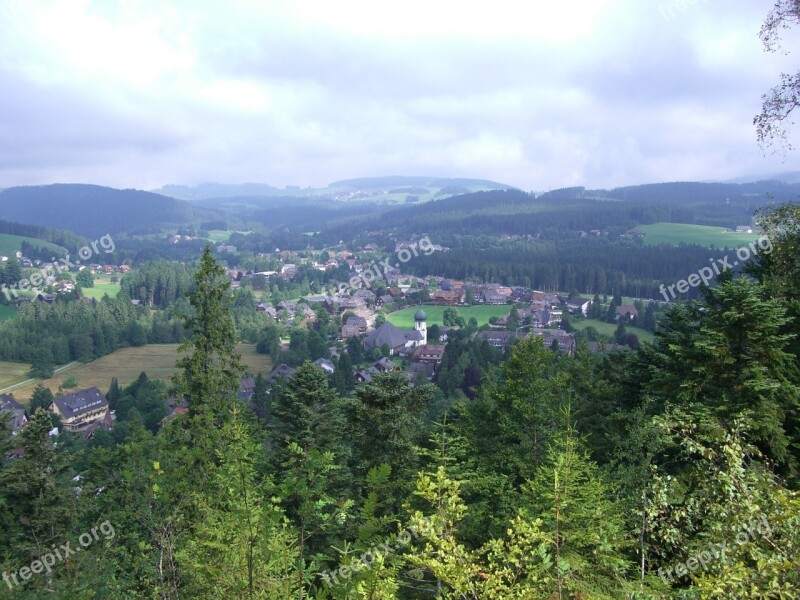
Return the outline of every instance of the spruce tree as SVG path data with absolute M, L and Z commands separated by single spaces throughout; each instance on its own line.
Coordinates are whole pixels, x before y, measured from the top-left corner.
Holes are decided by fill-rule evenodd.
M 236 334 L 231 309 L 230 282 L 224 278 L 225 272 L 212 256 L 210 246 L 206 245 L 194 278 L 194 289 L 190 296 L 191 313 L 183 316 L 187 337 L 179 348 L 179 352 L 190 352 L 176 363 L 182 371 L 173 378 L 177 392 L 189 402 L 189 422 L 194 446 L 198 451 L 197 459 L 213 457 L 213 450 L 219 437 L 218 431 L 228 417 L 235 401 L 241 375 L 244 370 L 240 355 L 236 350 Z

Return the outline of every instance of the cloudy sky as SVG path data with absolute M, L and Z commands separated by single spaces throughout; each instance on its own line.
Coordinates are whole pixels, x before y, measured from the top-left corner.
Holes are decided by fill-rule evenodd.
M 800 168 L 800 150 L 785 156 L 765 155 L 756 142 L 751 118 L 760 110 L 760 96 L 778 81 L 780 71 L 796 71 L 800 58 L 800 31 L 788 32 L 785 45 L 796 49 L 792 56 L 765 53 L 756 34 L 772 0 L 572 0 L 567 3 L 537 0 L 404 0 L 400 2 L 349 0 L 176 0 L 0 0 L 0 187 L 57 182 L 84 182 L 150 189 L 169 183 L 260 182 L 276 185 L 323 186 L 336 179 L 396 174 L 488 178 L 535 191 L 573 185 L 601 187 L 657 181 L 721 179 Z

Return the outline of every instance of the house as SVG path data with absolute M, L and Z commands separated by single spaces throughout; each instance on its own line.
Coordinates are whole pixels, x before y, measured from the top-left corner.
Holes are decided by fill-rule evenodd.
M 544 307 L 550 307 L 562 305 L 562 299 L 556 294 L 538 291 L 531 292 L 531 304 L 535 303 Z
M 753 232 L 752 226 L 746 225 L 742 226 L 737 226 L 735 230 L 737 234 L 738 233 L 741 233 L 752 234 Z
M 411 357 L 411 363 L 425 363 L 439 365 L 442 361 L 445 348 L 445 345 L 427 344 L 416 348 Z
M 542 328 L 546 327 L 550 324 L 552 319 L 550 311 L 546 309 L 540 309 L 538 310 L 531 310 L 528 317 L 530 321 L 534 328 Z
M 620 318 L 633 319 L 638 318 L 638 311 L 635 306 L 631 305 L 621 305 L 616 308 L 616 319 L 619 320 Z
M 104 417 L 93 422 L 82 431 L 82 439 L 93 439 L 96 431 L 98 430 L 111 431 L 114 426 L 114 418 L 110 411 L 106 411 Z
M 75 432 L 84 430 L 95 421 L 104 419 L 110 408 L 107 399 L 96 386 L 60 396 L 51 401 L 47 409 L 59 416 L 64 427 L 68 431 Z
M 484 331 L 476 334 L 475 339 L 480 341 L 485 340 L 491 346 L 504 351 L 517 339 L 522 339 L 528 337 L 528 333 L 522 333 L 503 331 Z
M 378 308 L 390 305 L 394 303 L 394 299 L 390 294 L 385 294 L 376 298 L 375 304 L 376 308 Z
M 341 336 L 344 340 L 350 337 L 355 337 L 367 333 L 367 320 L 363 317 L 353 316 L 355 317 L 349 317 L 341 329 Z
M 576 347 L 576 343 L 573 336 L 562 330 L 543 329 L 543 330 L 534 331 L 533 335 L 537 337 L 542 337 L 545 348 L 552 348 L 554 341 L 560 351 L 569 354 L 573 354 Z
M 421 377 L 425 377 L 428 381 L 432 380 L 435 374 L 435 369 L 436 365 L 429 363 L 415 362 L 410 364 L 409 371 L 412 381 L 417 381 Z
M 363 288 L 354 292 L 352 295 L 354 298 L 358 298 L 366 302 L 373 302 L 376 297 L 375 293 L 368 289 Z
M 372 380 L 372 375 L 369 371 L 365 370 L 359 370 L 355 372 L 355 378 L 356 382 L 361 383 L 370 383 Z
M 282 301 L 277 304 L 277 310 L 285 310 L 289 313 L 293 315 L 296 311 L 297 307 L 296 303 L 291 301 Z
M 287 378 L 291 376 L 295 370 L 295 369 L 285 364 L 281 364 L 273 369 L 267 378 L 267 383 L 273 384 L 280 379 Z
M 383 373 L 387 373 L 391 372 L 395 369 L 395 365 L 389 358 L 383 357 L 377 361 L 372 365 L 378 372 Z
M 24 407 L 17 402 L 12 395 L 0 394 L 0 418 L 10 414 L 10 424 L 12 435 L 14 435 L 27 423 L 27 419 Z
M 487 289 L 482 292 L 481 299 L 485 304 L 496 304 L 494 305 L 506 304 L 508 300 L 508 297 L 493 290 Z
M 316 319 L 316 314 L 313 309 L 311 309 L 309 305 L 305 303 L 298 303 L 296 307 L 296 313 L 300 315 L 304 318 L 311 319 Z
M 354 297 L 346 298 L 339 304 L 339 309 L 343 311 L 350 310 L 360 310 L 366 308 L 366 302 L 362 298 Z
M 255 390 L 255 378 L 242 378 L 240 381 L 240 386 L 239 391 L 237 394 L 237 398 L 244 401 L 249 402 L 252 398 L 253 394 Z
M 334 364 L 330 359 L 321 358 L 314 361 L 313 360 L 313 364 L 323 370 L 326 374 L 330 376 L 335 372 L 335 368 Z
M 441 290 L 434 292 L 431 296 L 431 300 L 434 304 L 451 306 L 459 304 L 462 300 L 462 296 L 458 292 L 450 290 Z
M 574 298 L 567 301 L 567 308 L 571 314 L 576 314 L 579 312 L 585 316 L 587 316 L 589 308 L 593 301 L 580 298 Z

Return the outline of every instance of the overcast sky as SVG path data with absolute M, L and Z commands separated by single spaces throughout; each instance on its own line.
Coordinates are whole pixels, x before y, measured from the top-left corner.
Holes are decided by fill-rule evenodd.
M 531 0 L 276 1 L 132 0 L 70 1 L 0 0 L 0 187 L 58 182 L 82 182 L 150 189 L 166 184 L 261 182 L 276 185 L 322 186 L 337 179 L 395 174 L 487 178 L 535 191 L 574 185 L 601 187 L 659 181 L 716 179 L 800 169 L 800 150 L 785 156 L 766 154 L 758 147 L 752 122 L 763 93 L 778 82 L 780 71 L 795 72 L 800 61 L 800 31 L 788 32 L 784 42 L 797 50 L 791 56 L 765 53 L 756 34 L 772 0 L 573 0 L 566 2 Z

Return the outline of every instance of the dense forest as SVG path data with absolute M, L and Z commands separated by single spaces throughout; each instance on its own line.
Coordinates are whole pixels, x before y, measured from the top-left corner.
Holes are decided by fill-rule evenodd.
M 637 349 L 594 354 L 582 345 L 574 355 L 553 352 L 536 337 L 516 343 L 504 360 L 466 339 L 456 339 L 439 385 L 412 382 L 400 373 L 387 373 L 354 388 L 345 381 L 335 385 L 309 361 L 267 394 L 262 387 L 248 406 L 235 397 L 244 368 L 235 349 L 235 310 L 222 269 L 207 250 L 193 276 L 189 306 L 181 320 L 184 354 L 170 393 L 188 401 L 188 412 L 164 418 L 145 398 L 165 394 L 144 377 L 123 391 L 114 382 L 108 394 L 125 415 L 121 426 L 86 441 L 61 432 L 58 445 L 50 442 L 51 415 L 38 410 L 14 444 L 24 451 L 0 469 L 1 564 L 8 580 L 0 597 L 317 598 L 732 598 L 800 598 L 800 349 L 798 321 L 800 210 L 796 205 L 779 208 L 763 220 L 776 251 L 749 264 L 746 273 L 728 273 L 698 300 L 672 305 L 658 323 L 654 342 Z M 64 555 L 42 576 L 20 578 L 20 570 L 68 543 L 81 550 Z M 460 363 L 482 366 L 478 384 L 448 385 L 448 372 Z
M 32 186 L 9 188 L 0 192 L 0 209 L 6 219 L 44 227 L 68 229 L 84 236 L 93 237 L 124 232 L 137 233 L 154 233 L 171 224 L 179 225 L 215 215 L 210 211 L 193 207 L 183 201 L 139 190 L 120 190 L 94 185 L 72 184 L 54 184 L 45 186 Z

